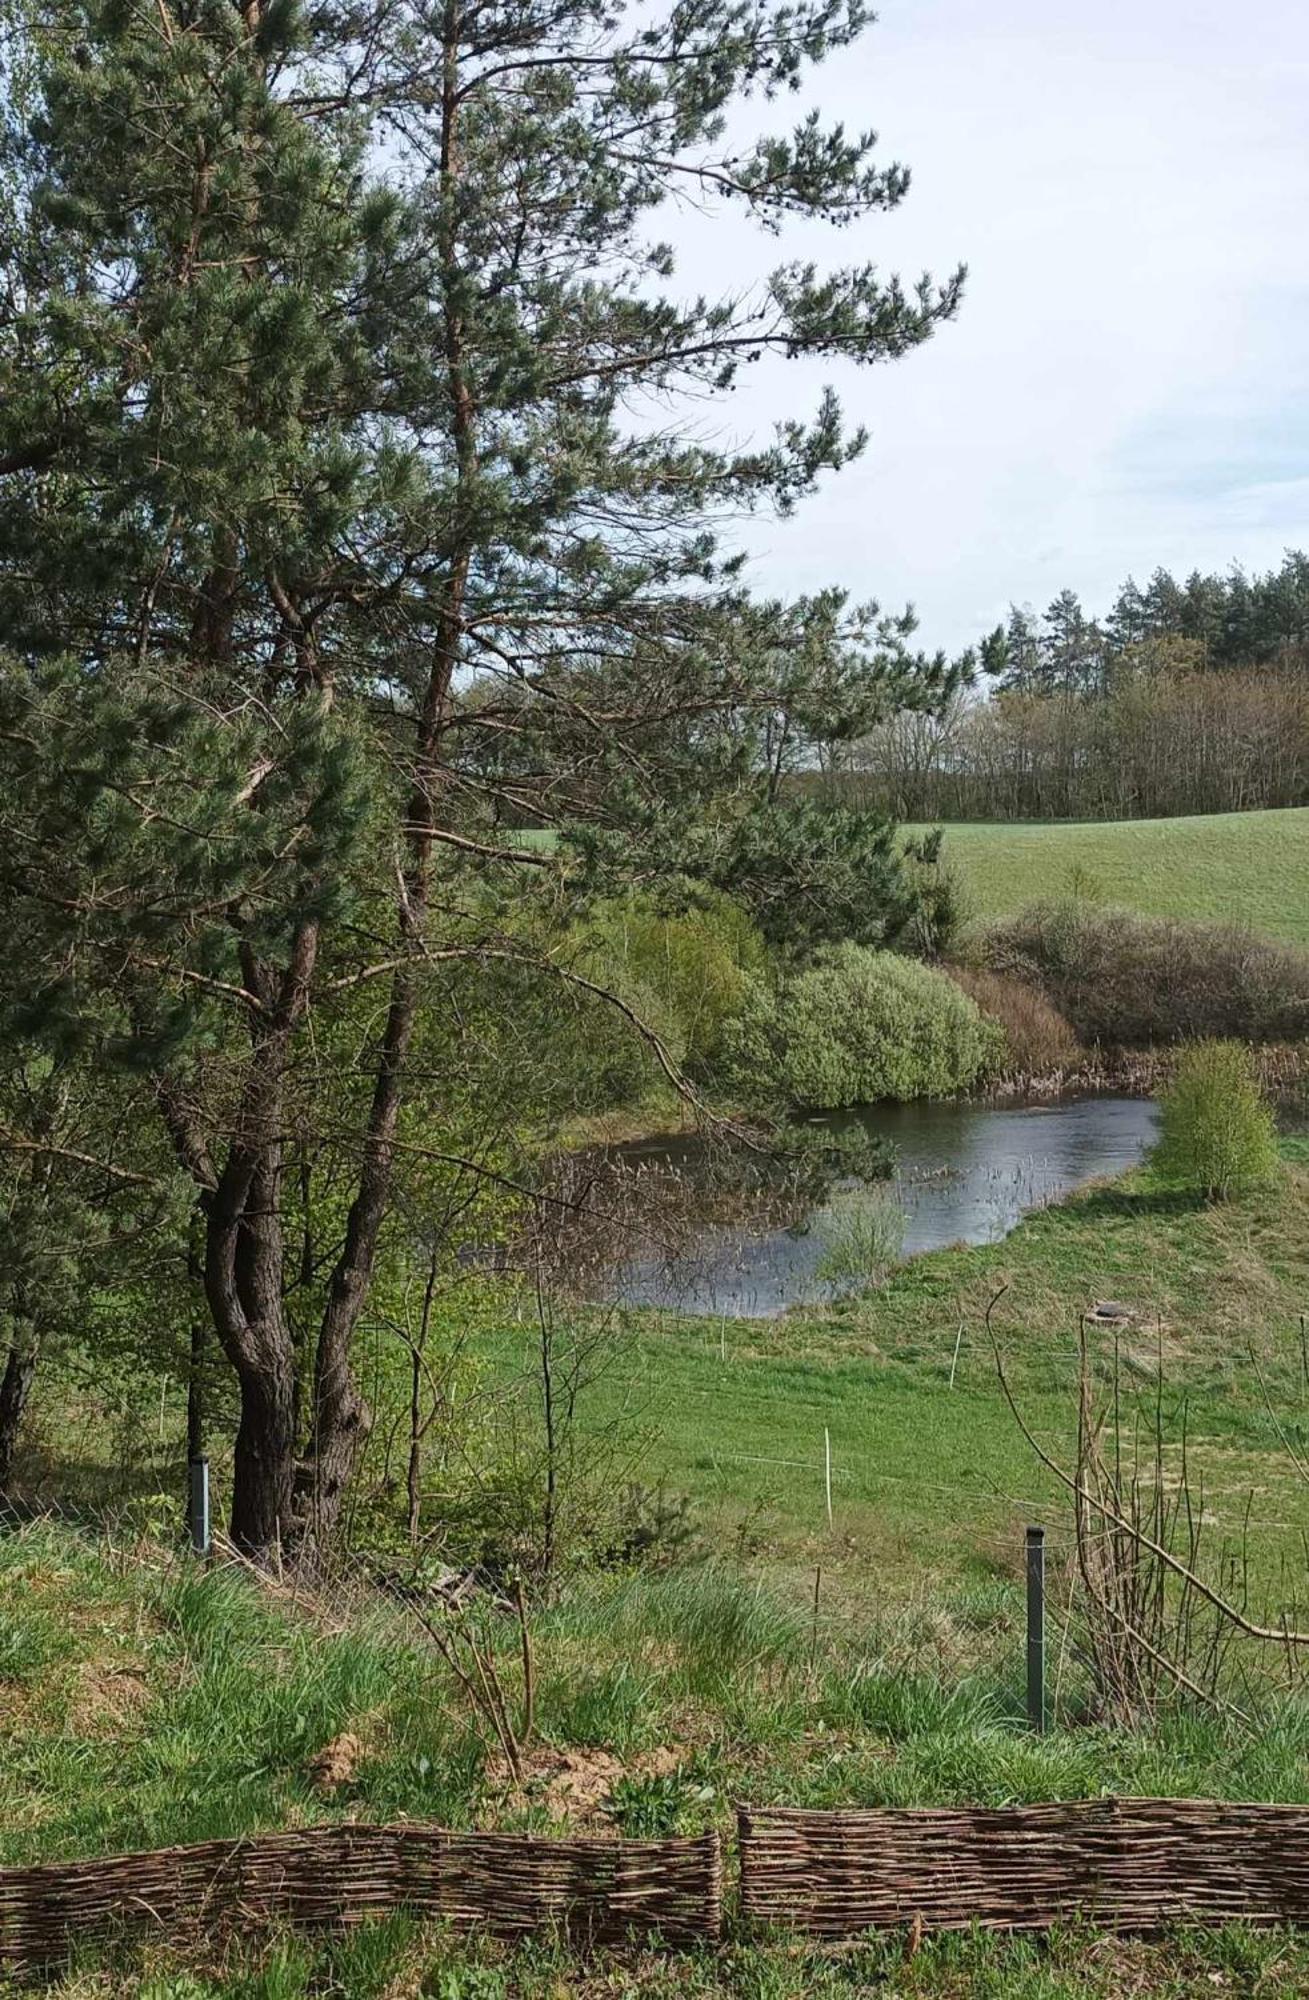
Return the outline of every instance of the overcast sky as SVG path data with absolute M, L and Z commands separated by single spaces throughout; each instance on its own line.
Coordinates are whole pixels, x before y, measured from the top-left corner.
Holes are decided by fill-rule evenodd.
M 1127 572 L 1275 566 L 1286 546 L 1309 546 L 1309 4 L 1304 0 L 882 0 L 879 20 L 855 51 L 826 66 L 811 97 L 831 115 L 881 134 L 881 157 L 905 160 L 915 179 L 903 208 L 842 233 L 802 229 L 771 243 L 739 222 L 672 222 L 684 280 L 717 288 L 792 254 L 875 261 L 908 277 L 968 262 L 970 279 L 960 318 L 910 359 L 863 372 L 824 362 L 757 371 L 723 415 L 732 435 L 744 436 L 811 405 L 825 380 L 873 434 L 867 454 L 788 521 L 751 524 L 755 586 L 789 594 L 834 580 L 889 604 L 916 603 L 926 644 L 958 648 L 998 621 L 1011 600 L 1042 606 L 1066 583 L 1098 610 Z

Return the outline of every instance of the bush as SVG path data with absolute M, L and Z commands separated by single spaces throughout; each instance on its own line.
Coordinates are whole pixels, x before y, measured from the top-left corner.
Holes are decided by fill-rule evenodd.
M 944 968 L 951 979 L 975 1002 L 984 1017 L 998 1026 L 1005 1044 L 999 1067 L 1004 1076 L 1014 1080 L 1046 1077 L 1076 1067 L 1084 1052 L 1070 1024 L 1039 987 L 1017 977 L 973 967 L 951 965 Z
M 554 1094 L 576 1113 L 603 1112 L 615 1107 L 643 1102 L 666 1087 L 664 1073 L 649 1044 L 617 1007 L 600 995 L 566 991 L 553 997 L 548 1034 L 541 1039 L 544 1054 L 554 1073 Z M 671 1060 L 680 1066 L 687 1060 L 687 1047 L 681 1019 L 662 995 L 626 969 L 602 958 L 598 952 L 586 951 L 572 961 L 570 968 L 610 993 L 657 1035 Z
M 956 947 L 968 917 L 967 901 L 958 875 L 943 858 L 943 830 L 938 827 L 923 835 L 906 839 L 903 851 L 903 868 L 916 900 L 914 910 L 903 936 L 903 943 L 919 957 L 939 961 Z
M 1073 900 L 1033 907 L 991 926 L 975 943 L 973 955 L 985 969 L 1037 985 L 1084 1041 L 1136 1046 L 1212 1038 L 1236 1038 L 1250 1043 L 1298 1040 L 1309 1034 L 1309 955 L 1238 928 L 1137 915 Z
M 1268 1185 L 1278 1172 L 1278 1152 L 1273 1116 L 1260 1091 L 1248 1049 L 1232 1041 L 1206 1041 L 1184 1051 L 1161 1102 L 1161 1135 L 1151 1155 L 1151 1165 L 1162 1181 L 1201 1193 L 1209 1200 L 1224 1199 Z
M 709 894 L 688 910 L 671 913 L 660 910 L 649 898 L 637 895 L 602 903 L 595 911 L 585 933 L 586 971 L 598 982 L 622 993 L 653 1024 L 662 1024 L 665 1039 L 694 1076 L 707 1076 L 719 1052 L 725 1024 L 742 1010 L 750 977 L 763 975 L 767 964 L 767 946 L 747 914 L 726 895 Z
M 730 1076 L 743 1095 L 779 1095 L 807 1109 L 832 1109 L 881 1100 L 950 1095 L 968 1087 L 1000 1060 L 1002 1038 L 969 998 L 942 972 L 894 954 L 843 944 L 825 952 L 772 995 L 757 986 L 741 1019 L 729 1031 L 727 1040 Z

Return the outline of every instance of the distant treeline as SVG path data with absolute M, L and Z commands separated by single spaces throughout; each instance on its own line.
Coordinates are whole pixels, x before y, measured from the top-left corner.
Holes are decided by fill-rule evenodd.
M 1013 606 L 1006 622 L 982 646 L 985 666 L 1001 688 L 1025 693 L 1093 698 L 1107 694 L 1124 675 L 1235 670 L 1269 666 L 1309 673 L 1309 554 L 1289 550 L 1279 569 L 1251 577 L 1237 567 L 1224 574 L 1193 573 L 1181 582 L 1161 567 L 1143 588 L 1131 577 L 1118 590 L 1109 612 L 1101 620 L 1087 615 L 1076 592 L 1064 589 L 1040 616 L 1029 607 Z
M 1130 579 L 1103 620 L 1087 618 L 1075 593 L 1065 590 L 1042 616 L 1018 607 L 980 649 L 992 690 L 965 689 L 937 716 L 904 712 L 857 742 L 837 746 L 811 782 L 905 820 L 959 820 L 1153 817 L 1309 805 L 1309 555 L 1292 551 L 1278 570 L 1249 578 L 1242 571 L 1177 580 L 1160 569 L 1143 589 Z

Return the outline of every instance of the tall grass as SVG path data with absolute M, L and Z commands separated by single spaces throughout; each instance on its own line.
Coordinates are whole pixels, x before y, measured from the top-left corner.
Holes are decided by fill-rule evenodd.
M 540 1750 L 601 1748 L 635 1764 L 591 1822 L 642 1834 L 729 1824 L 737 1796 L 820 1805 L 999 1804 L 1118 1791 L 1304 1800 L 1309 1794 L 1309 1707 L 1270 1697 L 1247 1730 L 1215 1715 L 1166 1706 L 1149 1729 L 1061 1728 L 1038 1740 L 1021 1723 L 1019 1593 L 997 1581 L 869 1623 L 840 1608 L 818 1617 L 725 1562 L 576 1585 L 535 1624 L 542 1669 Z M 6 1861 L 235 1833 L 340 1814 L 543 1825 L 555 1809 L 541 1795 L 511 1801 L 488 1773 L 452 1690 L 386 1607 L 339 1631 L 308 1620 L 239 1573 L 99 1560 L 77 1537 L 36 1530 L 0 1537 L 3 1619 L 19 1635 L 62 1625 L 70 1643 L 59 1653 L 20 1643 L 21 1707 L 11 1699 L 0 1744 L 0 1819 Z M 90 1961 L 65 1984 L 66 2000 L 309 2000 L 310 1995 L 546 1996 L 571 1987 L 576 1965 L 551 1941 L 509 1955 L 484 1940 L 454 1940 L 398 1921 L 337 1940 L 239 1939 L 199 1960 Z M 758 1944 L 713 1956 L 626 1962 L 619 1983 L 634 1995 L 847 1993 L 888 1992 L 1089 1994 L 1088 1984 L 1030 1984 L 1033 1968 L 1017 1946 L 983 1939 L 925 1946 L 906 1987 L 902 1940 L 859 1948 L 848 1983 L 829 1963 Z M 347 1727 L 365 1746 L 355 1778 L 335 1799 L 313 1792 L 304 1775 L 310 1753 Z M 80 1704 L 90 1679 L 129 1662 L 148 1685 L 148 1701 L 128 1715 L 91 1717 Z M 1203 1946 L 1217 1964 L 1265 1975 L 1259 1947 L 1244 1933 Z M 679 1762 L 642 1776 L 639 1753 L 658 1743 Z M 1040 1962 L 1052 1967 L 1066 1948 L 1055 1939 Z M 505 1619 L 504 1662 L 513 1660 L 514 1630 Z
M 850 1294 L 880 1285 L 903 1253 L 906 1221 L 902 1199 L 895 1187 L 872 1185 L 837 1195 L 814 1218 L 813 1228 L 823 1247 L 815 1269 L 817 1278 L 840 1294 Z

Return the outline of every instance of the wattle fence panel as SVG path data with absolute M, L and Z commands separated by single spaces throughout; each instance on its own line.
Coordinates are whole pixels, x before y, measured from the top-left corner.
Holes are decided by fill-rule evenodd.
M 1174 1923 L 1309 1923 L 1309 1807 L 1184 1800 L 1102 1799 L 1004 1809 L 833 1811 L 741 1807 L 739 1817 L 742 1916 L 748 1925 L 835 1939 L 893 1927 L 1035 1931 L 1078 1920 L 1106 1930 L 1149 1932 Z M 724 1910 L 720 1838 L 645 1841 L 465 1833 L 418 1825 L 386 1827 L 346 1824 L 75 1862 L 0 1870 L 0 1976 L 37 1973 L 66 1959 L 71 1949 L 142 1930 L 164 1934 L 177 1949 L 268 1923 L 336 1928 L 397 1911 L 511 1937 L 555 1930 L 585 1944 L 656 1935 L 671 1947 L 717 1940 Z
M 1148 1932 L 1173 1923 L 1218 1924 L 1239 1920 L 1258 1925 L 1309 1922 L 1309 1807 L 1154 1799 L 1103 1799 L 992 1810 L 814 1811 L 742 1807 L 739 1816 L 742 1911 L 747 1921 L 833 1939 L 872 1929 L 921 1924 L 926 1931 L 978 1926 L 1006 1930 L 1040 1930 L 1078 1919 L 1109 1930 Z
M 72 1945 L 111 1938 L 128 1929 L 155 1928 L 179 1945 L 261 1922 L 340 1928 L 397 1910 L 511 1936 L 555 1929 L 598 1943 L 654 1932 L 673 1945 L 718 1937 L 722 1910 L 721 1844 L 716 1834 L 681 1840 L 538 1839 L 525 1836 L 451 1832 L 433 1827 L 341 1825 L 84 1861 L 0 1870 L 0 1974 L 32 1971 L 65 1959 Z

